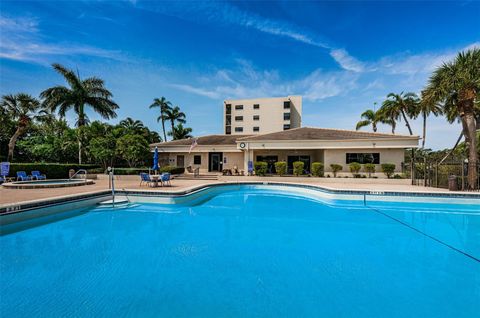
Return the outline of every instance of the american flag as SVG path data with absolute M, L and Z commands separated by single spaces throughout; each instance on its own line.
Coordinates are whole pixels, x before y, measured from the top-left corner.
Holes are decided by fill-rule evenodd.
M 189 150 L 189 152 L 190 154 L 192 150 L 198 145 L 197 141 L 198 140 L 194 138 L 192 141 L 192 143 Z

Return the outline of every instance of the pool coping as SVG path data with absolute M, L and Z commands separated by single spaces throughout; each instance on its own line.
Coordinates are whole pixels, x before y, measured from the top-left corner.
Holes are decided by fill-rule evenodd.
M 5 183 L 0 185 L 8 189 L 44 189 L 53 188 L 74 187 L 88 185 L 96 183 L 91 179 L 87 179 L 83 180 L 79 179 L 69 183 L 40 184 L 41 182 L 50 181 L 66 181 L 71 179 L 50 179 L 46 180 L 42 180 L 22 181 L 17 181 Z
M 229 185 L 267 185 L 286 186 L 316 190 L 331 194 L 356 195 L 371 195 L 393 197 L 420 197 L 433 198 L 480 199 L 480 193 L 465 193 L 423 192 L 401 191 L 377 191 L 331 188 L 331 187 L 300 183 L 268 181 L 224 181 L 215 183 L 197 185 L 176 191 L 147 190 L 131 189 L 120 189 L 116 191 L 116 195 L 127 195 L 155 197 L 155 196 L 168 197 L 178 197 L 187 196 L 205 189 Z M 47 199 L 42 199 L 4 205 L 0 205 L 0 216 L 8 214 L 17 213 L 34 209 L 46 207 L 50 205 L 63 204 L 90 199 L 102 196 L 111 196 L 111 190 L 107 189 L 87 193 L 59 196 Z

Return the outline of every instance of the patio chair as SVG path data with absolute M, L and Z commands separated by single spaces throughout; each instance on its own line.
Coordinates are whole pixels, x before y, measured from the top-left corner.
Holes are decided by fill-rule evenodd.
M 140 185 L 141 187 L 143 183 L 144 183 L 148 185 L 156 183 L 155 182 L 155 181 L 151 179 L 149 174 L 145 173 L 140 173 L 141 181 L 140 180 Z
M 40 171 L 31 171 L 31 175 L 32 179 L 41 180 L 46 180 L 46 176 L 45 174 L 41 174 Z
M 170 173 L 163 173 L 160 178 L 160 181 L 162 182 L 162 186 L 163 185 L 169 184 L 167 185 L 171 186 L 171 181 L 170 183 L 171 177 Z
M 10 167 L 10 163 L 8 162 L 1 162 L 0 165 L 0 178 L 1 182 L 7 182 L 7 178 L 9 174 Z
M 232 174 L 236 176 L 239 176 L 240 174 L 240 173 L 237 166 L 235 165 L 233 168 Z
M 5 183 L 3 182 L 7 182 L 6 181 L 4 177 L 0 175 L 0 184 Z
M 32 180 L 32 177 L 28 175 L 27 175 L 25 171 L 17 171 L 17 181 L 28 181 Z

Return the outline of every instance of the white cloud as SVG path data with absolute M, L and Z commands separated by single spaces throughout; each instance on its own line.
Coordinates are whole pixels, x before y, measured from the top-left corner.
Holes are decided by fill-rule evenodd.
M 236 68 L 230 70 L 224 69 L 217 70 L 210 77 L 210 82 L 206 83 L 201 77 L 198 85 L 193 85 L 185 83 L 178 84 L 170 84 L 171 87 L 190 93 L 214 99 L 238 98 L 276 96 L 281 96 L 295 94 L 303 95 L 306 100 L 315 101 L 319 101 L 327 98 L 344 94 L 355 88 L 358 75 L 346 71 L 330 72 L 325 72 L 319 69 L 315 70 L 305 77 L 300 79 L 292 80 L 285 80 L 274 70 L 257 70 L 251 62 L 239 59 Z
M 63 56 L 67 57 L 73 55 L 93 56 L 110 59 L 121 60 L 125 60 L 120 51 L 107 50 L 86 45 L 81 45 L 73 43 L 52 43 L 45 40 L 38 27 L 39 25 L 37 20 L 33 18 L 13 18 L 0 16 L 1 39 L 0 44 L 0 58 L 28 62 L 43 64 L 49 64 L 51 56 Z
M 330 54 L 335 60 L 343 69 L 355 72 L 363 72 L 365 69 L 365 65 L 361 62 L 352 56 L 344 49 L 331 49 Z

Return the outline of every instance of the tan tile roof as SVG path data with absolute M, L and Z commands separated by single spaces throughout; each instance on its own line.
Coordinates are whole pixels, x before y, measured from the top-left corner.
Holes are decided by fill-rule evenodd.
M 418 136 L 395 135 L 391 134 L 366 132 L 350 130 L 330 129 L 306 127 L 301 127 L 284 131 L 238 138 L 238 141 L 249 141 L 272 140 L 272 141 L 279 140 L 343 140 L 366 139 L 385 139 L 408 138 L 418 139 Z
M 251 136 L 252 135 L 208 135 L 206 136 L 196 137 L 197 143 L 199 145 L 236 145 L 236 140 L 239 138 Z M 158 147 L 165 146 L 189 146 L 193 143 L 193 139 L 180 139 L 182 140 L 177 140 L 159 143 L 155 143 L 150 145 L 151 147 L 160 146 Z

